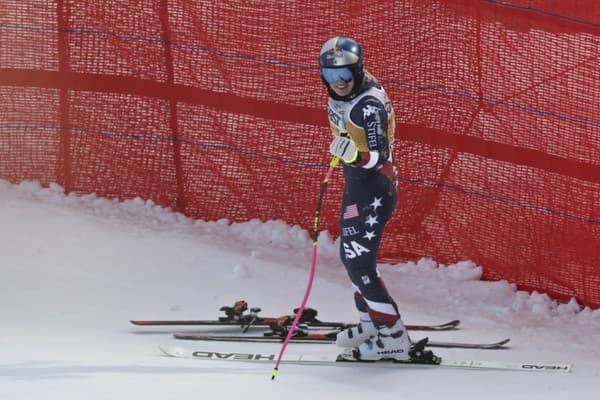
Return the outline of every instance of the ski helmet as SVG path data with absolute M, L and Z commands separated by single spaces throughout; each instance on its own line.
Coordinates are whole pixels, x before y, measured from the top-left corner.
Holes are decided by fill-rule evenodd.
M 328 89 L 330 96 L 334 98 L 339 98 L 329 85 L 337 80 L 342 80 L 347 82 L 354 80 L 354 87 L 349 97 L 353 97 L 359 89 L 363 81 L 364 76 L 363 63 L 363 51 L 359 44 L 354 40 L 347 37 L 339 36 L 329 40 L 321 47 L 319 60 L 322 80 Z

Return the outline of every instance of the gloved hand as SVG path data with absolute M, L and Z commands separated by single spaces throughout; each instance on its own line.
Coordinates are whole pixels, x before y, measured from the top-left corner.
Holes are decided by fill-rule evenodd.
M 329 149 L 330 153 L 340 158 L 346 163 L 352 163 L 356 161 L 358 157 L 358 151 L 356 145 L 352 139 L 348 137 L 344 136 L 336 136 L 331 143 Z

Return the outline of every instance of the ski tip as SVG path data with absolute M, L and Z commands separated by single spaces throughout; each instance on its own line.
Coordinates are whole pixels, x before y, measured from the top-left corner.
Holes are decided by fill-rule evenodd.
M 461 321 L 459 320 L 453 320 L 443 324 L 431 327 L 434 328 L 429 330 L 458 330 L 460 327 Z
M 190 358 L 186 355 L 186 351 L 184 348 L 180 347 L 170 344 L 159 344 L 158 347 L 163 356 L 173 357 L 188 358 Z
M 144 320 L 130 320 L 130 323 L 134 325 L 141 326 L 161 325 L 162 324 L 161 322 L 163 321 Z
M 172 356 L 171 352 L 162 345 L 159 344 L 158 349 L 159 347 L 160 352 L 164 355 L 168 356 Z

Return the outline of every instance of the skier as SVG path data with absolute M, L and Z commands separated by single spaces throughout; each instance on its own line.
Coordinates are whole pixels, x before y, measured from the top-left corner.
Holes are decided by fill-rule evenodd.
M 360 323 L 354 328 L 345 330 L 337 335 L 336 345 L 345 348 L 343 355 L 366 360 L 388 359 L 405 360 L 412 359 L 411 342 L 394 301 L 382 281 L 377 270 L 376 260 L 384 229 L 396 206 L 397 197 L 395 168 L 393 164 L 392 151 L 394 136 L 394 112 L 388 96 L 378 81 L 363 68 L 363 53 L 359 43 L 349 38 L 340 36 L 328 40 L 321 49 L 319 56 L 321 76 L 329 94 L 328 107 L 329 122 L 334 136 L 329 149 L 331 153 L 342 160 L 345 180 L 340 221 L 341 241 L 340 256 L 355 289 L 354 300 L 359 313 Z

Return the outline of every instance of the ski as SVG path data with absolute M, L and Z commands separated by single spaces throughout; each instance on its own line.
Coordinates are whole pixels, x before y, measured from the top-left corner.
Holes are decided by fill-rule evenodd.
M 268 327 L 274 324 L 284 326 L 290 326 L 294 320 L 297 309 L 294 310 L 294 315 L 286 315 L 279 317 L 262 317 L 257 314 L 262 310 L 259 308 L 251 308 L 248 313 L 244 313 L 248 308 L 248 304 L 242 300 L 237 302 L 232 306 L 227 306 L 221 307 L 220 311 L 225 312 L 225 316 L 220 317 L 216 320 L 129 320 L 133 325 L 141 326 L 238 326 L 245 332 L 251 327 Z M 351 323 L 321 321 L 316 318 L 317 314 L 317 310 L 310 308 L 306 308 L 302 314 L 299 323 L 304 324 L 312 328 L 338 328 L 342 329 L 354 326 L 356 325 Z M 421 324 L 406 325 L 407 330 L 436 331 L 455 330 L 460 324 L 460 320 L 453 320 L 445 323 L 429 325 Z
M 183 340 L 206 341 L 237 342 L 250 342 L 279 343 L 285 341 L 285 335 L 280 335 L 269 331 L 267 334 L 261 336 L 249 335 L 222 335 L 204 334 L 182 333 L 173 333 L 175 339 Z M 510 340 L 508 338 L 497 342 L 489 343 L 472 343 L 456 342 L 434 341 L 429 341 L 427 345 L 429 347 L 492 350 L 505 349 L 509 347 L 505 346 Z M 291 343 L 331 343 L 335 342 L 337 332 L 321 333 L 302 332 L 300 335 L 294 335 L 290 340 Z
M 252 322 L 243 321 L 213 320 L 130 320 L 131 323 L 138 326 L 238 326 L 243 329 L 249 327 L 268 327 L 273 324 L 291 325 L 295 316 L 284 316 L 277 318 L 259 318 Z M 424 325 L 406 324 L 407 330 L 432 331 L 444 331 L 456 329 L 460 325 L 460 320 L 454 320 L 442 324 Z M 320 322 L 310 322 L 302 321 L 301 323 L 313 328 L 322 328 L 326 329 L 333 328 L 347 328 L 357 325 L 352 323 L 319 321 Z
M 318 355 L 301 354 L 297 355 L 285 354 L 282 360 L 283 364 L 333 366 L 358 366 L 403 368 L 410 367 L 419 367 L 472 369 L 495 370 L 528 371 L 559 372 L 571 372 L 572 364 L 553 364 L 533 362 L 512 362 L 469 360 L 449 360 L 438 358 L 435 363 L 424 363 L 420 361 L 394 361 L 390 360 L 372 361 L 349 360 L 337 355 L 330 354 Z M 202 360 L 213 360 L 233 362 L 245 362 L 271 366 L 275 361 L 277 357 L 275 353 L 234 352 L 198 349 L 172 344 L 158 346 L 160 350 L 165 356 Z
M 267 327 L 274 323 L 277 324 L 291 325 L 295 316 L 284 316 L 277 318 L 260 318 L 250 324 L 245 321 L 193 320 L 130 320 L 131 323 L 138 326 L 239 326 L 244 329 L 246 326 L 263 327 Z M 423 325 L 407 324 L 406 327 L 409 330 L 432 331 L 443 331 L 456 329 L 460 323 L 458 319 L 441 324 L 429 325 Z M 314 328 L 347 328 L 357 325 L 352 323 L 319 321 L 320 322 L 300 322 Z

